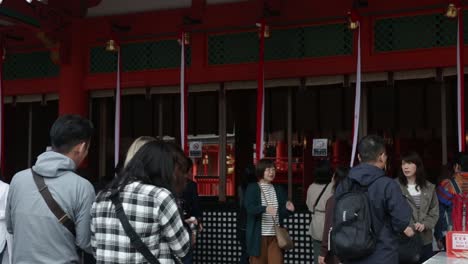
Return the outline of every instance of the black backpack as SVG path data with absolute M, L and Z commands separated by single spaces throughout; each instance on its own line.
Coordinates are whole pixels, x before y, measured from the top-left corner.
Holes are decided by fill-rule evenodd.
M 346 177 L 340 184 L 343 191 L 340 195 L 335 196 L 335 204 L 333 220 L 333 226 L 331 232 L 331 250 L 341 261 L 360 259 L 370 255 L 375 251 L 377 240 L 377 233 L 373 225 L 371 207 L 367 191 L 369 186 L 376 181 L 380 176 L 366 186 L 361 185 L 356 181 Z

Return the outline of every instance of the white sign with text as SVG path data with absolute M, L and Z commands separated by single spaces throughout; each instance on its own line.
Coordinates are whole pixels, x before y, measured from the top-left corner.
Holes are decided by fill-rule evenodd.
M 189 157 L 194 158 L 201 158 L 202 156 L 202 149 L 203 143 L 198 141 L 194 141 L 196 142 L 190 142 L 189 147 Z
M 313 139 L 312 150 L 312 156 L 325 157 L 326 157 L 328 153 L 327 154 L 328 143 L 328 139 L 324 138 L 320 138 L 322 139 Z

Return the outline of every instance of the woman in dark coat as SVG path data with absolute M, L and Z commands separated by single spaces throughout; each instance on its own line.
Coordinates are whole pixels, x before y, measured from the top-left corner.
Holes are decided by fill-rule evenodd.
M 287 201 L 287 197 L 283 189 L 279 186 L 271 184 L 275 177 L 275 170 L 274 163 L 269 160 L 263 159 L 258 162 L 256 167 L 257 183 L 252 183 L 247 187 L 244 204 L 247 212 L 246 237 L 247 250 L 250 257 L 250 263 L 255 264 L 257 263 L 268 264 L 276 263 L 283 264 L 283 252 L 279 247 L 276 238 L 274 225 L 282 225 L 284 219 L 292 213 L 295 209 L 291 201 Z

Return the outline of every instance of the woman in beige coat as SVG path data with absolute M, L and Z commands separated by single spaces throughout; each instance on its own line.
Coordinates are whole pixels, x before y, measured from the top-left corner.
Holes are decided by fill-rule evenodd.
M 401 169 L 397 180 L 403 193 L 412 209 L 412 218 L 410 224 L 414 231 L 420 234 L 423 246 L 422 245 L 420 262 L 422 263 L 428 259 L 433 255 L 432 247 L 433 235 L 433 230 L 439 218 L 439 211 L 438 200 L 435 191 L 435 186 L 426 180 L 424 168 L 420 157 L 417 153 L 413 152 L 402 157 Z
M 333 195 L 333 184 L 331 183 L 332 175 L 332 171 L 328 160 L 324 160 L 319 162 L 318 166 L 314 169 L 314 182 L 308 187 L 306 203 L 309 210 L 312 214 L 311 219 L 309 233 L 313 240 L 313 247 L 314 263 L 318 263 L 318 259 L 321 253 L 320 251 L 323 232 L 325 221 L 326 202 Z

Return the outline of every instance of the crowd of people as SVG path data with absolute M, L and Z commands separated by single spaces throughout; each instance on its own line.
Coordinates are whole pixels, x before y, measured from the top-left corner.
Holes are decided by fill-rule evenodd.
M 52 151 L 47 151 L 38 156 L 35 165 L 16 174 L 9 185 L 1 183 L 0 201 L 4 210 L 0 210 L 1 263 L 81 263 L 85 254 L 92 255 L 97 263 L 193 263 L 191 252 L 195 241 L 194 234 L 202 228 L 201 215 L 196 184 L 190 180 L 192 162 L 177 145 L 148 137 L 137 138 L 128 150 L 124 165 L 119 169 L 112 181 L 95 195 L 95 189 L 89 181 L 77 175 L 76 170 L 87 156 L 93 132 L 93 124 L 88 120 L 76 115 L 63 115 L 55 121 L 50 131 Z
M 199 203 L 196 183 L 191 180 L 192 162 L 177 145 L 150 137 L 139 137 L 129 148 L 125 161 L 111 181 L 96 194 L 95 189 L 89 181 L 77 175 L 76 170 L 87 156 L 94 128 L 90 121 L 77 115 L 65 115 L 57 118 L 50 131 L 52 150 L 39 155 L 35 165 L 16 174 L 10 184 L 0 182 L 0 263 L 81 263 L 84 254 L 92 255 L 97 263 L 193 263 L 193 250 L 198 232 L 202 231 L 202 214 Z M 314 182 L 308 187 L 306 204 L 312 216 L 309 230 L 313 243 L 314 264 L 351 263 L 422 263 L 434 254 L 433 240 L 440 250 L 444 248 L 445 235 L 451 230 L 465 230 L 467 218 L 462 215 L 466 207 L 464 194 L 468 193 L 468 180 L 463 172 L 468 170 L 468 156 L 462 154 L 455 156 L 452 174 L 436 186 L 427 180 L 421 156 L 414 152 L 402 156 L 398 177 L 394 179 L 384 174 L 388 159 L 383 138 L 370 135 L 360 140 L 357 151 L 360 164 L 350 169 L 341 165 L 332 170 L 329 160 L 320 161 L 314 171 Z M 261 158 L 254 167 L 246 168 L 244 184 L 239 185 L 240 209 L 237 233 L 244 251 L 239 263 L 283 263 L 284 250 L 292 246 L 284 243 L 288 238 L 281 229 L 285 219 L 295 213 L 295 207 L 281 186 L 274 183 L 276 172 L 274 161 Z
M 314 263 L 324 264 L 347 263 L 423 263 L 434 255 L 436 251 L 445 249 L 445 236 L 448 230 L 465 231 L 467 218 L 462 216 L 466 198 L 461 194 L 468 193 L 468 175 L 462 172 L 468 170 L 468 155 L 459 152 L 453 159 L 453 171 L 437 186 L 427 180 L 422 159 L 417 153 L 411 152 L 401 157 L 401 167 L 395 180 L 384 174 L 388 159 L 384 140 L 380 137 L 371 135 L 363 138 L 358 145 L 358 157 L 360 164 L 350 169 L 339 165 L 334 171 L 328 160 L 319 161 L 314 172 L 314 182 L 308 187 L 306 204 L 311 214 L 309 233 L 312 239 Z M 294 206 L 289 206 L 280 187 L 271 185 L 274 175 L 274 166 L 262 159 L 257 165 L 256 175 L 258 180 L 240 189 L 244 202 L 247 218 L 246 225 L 241 224 L 240 229 L 247 233 L 246 248 L 240 263 L 282 263 L 282 251 L 278 246 L 272 226 L 281 225 L 283 220 L 294 211 Z M 359 222 L 361 226 L 367 224 L 371 232 L 369 249 L 362 254 L 358 253 L 359 243 L 350 239 L 352 228 L 346 227 L 355 225 L 352 221 Z M 370 221 L 366 221 L 366 216 L 356 216 L 360 210 L 348 205 L 343 208 L 347 200 L 354 202 L 349 196 L 351 192 L 361 192 L 355 190 L 361 190 L 365 198 L 364 202 L 369 202 L 368 217 Z M 356 217 L 340 222 L 345 213 L 355 212 Z M 345 237 L 339 235 L 348 232 Z M 333 217 L 336 213 L 341 217 Z M 433 247 L 434 240 L 437 247 Z
M 358 157 L 360 164 L 352 168 L 338 167 L 333 173 L 328 161 L 321 161 L 315 170 L 315 182 L 309 187 L 307 195 L 307 206 L 312 215 L 310 226 L 310 234 L 313 240 L 315 263 L 323 264 L 350 263 L 423 263 L 434 255 L 437 251 L 445 250 L 445 236 L 449 230 L 465 231 L 467 218 L 462 216 L 466 200 L 464 194 L 468 193 L 468 180 L 464 171 L 468 171 L 468 155 L 461 153 L 456 154 L 453 160 L 453 170 L 437 186 L 427 180 L 422 159 L 416 152 L 411 152 L 401 157 L 401 166 L 395 179 L 385 176 L 385 169 L 388 159 L 383 139 L 378 136 L 366 136 L 358 143 Z M 370 214 L 371 244 L 370 250 L 363 255 L 358 255 L 358 246 L 351 250 L 346 249 L 360 243 L 339 235 L 345 232 L 352 235 L 353 221 L 366 223 L 365 219 L 357 217 L 342 221 L 346 213 L 358 212 L 351 206 L 343 207 L 351 192 L 359 192 L 359 187 L 370 205 Z M 340 217 L 334 217 L 337 213 Z

